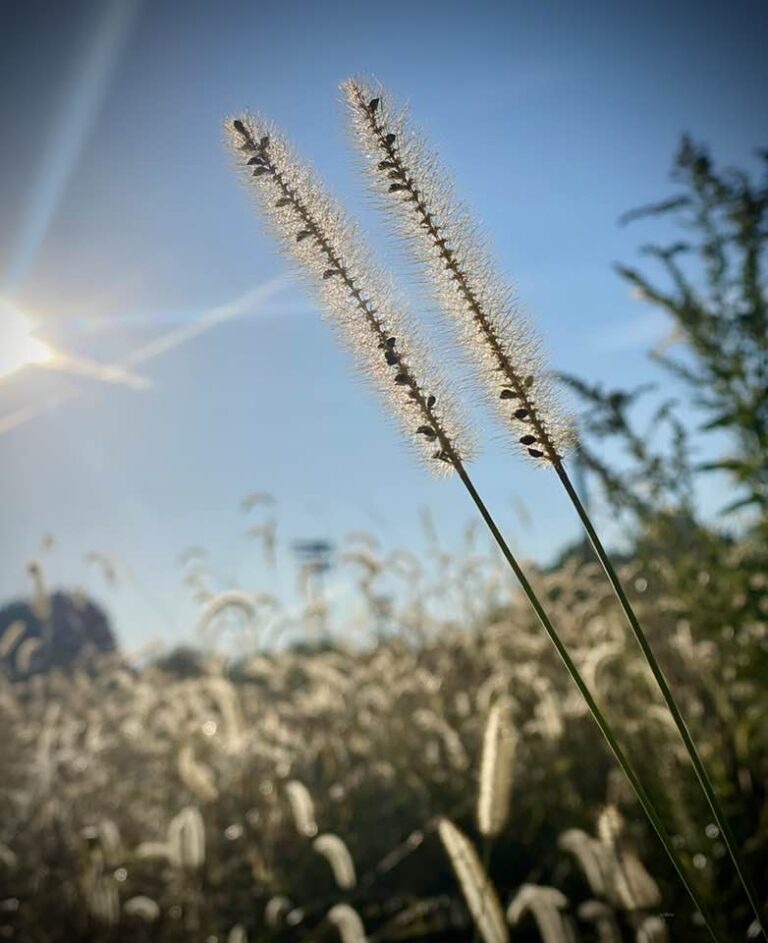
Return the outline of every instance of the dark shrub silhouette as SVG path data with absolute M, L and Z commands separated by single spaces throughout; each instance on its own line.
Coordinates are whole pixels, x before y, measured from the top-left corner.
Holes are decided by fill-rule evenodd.
M 0 609 L 0 669 L 13 680 L 21 680 L 33 674 L 53 668 L 67 668 L 85 654 L 112 652 L 118 647 L 107 617 L 100 607 L 83 595 L 56 591 L 47 597 L 48 612 L 44 615 L 36 611 L 32 604 L 21 600 L 13 601 Z

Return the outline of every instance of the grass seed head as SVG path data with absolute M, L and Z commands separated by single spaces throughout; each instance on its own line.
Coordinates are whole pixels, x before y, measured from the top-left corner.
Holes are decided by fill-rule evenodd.
M 377 387 L 408 438 L 433 471 L 445 471 L 471 456 L 471 441 L 448 382 L 443 380 L 418 341 L 389 280 L 374 263 L 351 219 L 326 191 L 314 172 L 298 160 L 286 140 L 270 125 L 255 116 L 247 115 L 226 122 L 228 140 L 237 168 L 255 194 L 262 211 L 279 243 L 307 282 L 346 345 L 354 354 L 360 371 Z
M 331 908 L 327 915 L 328 920 L 335 926 L 339 933 L 342 943 L 367 943 L 367 938 L 362 920 L 356 910 L 347 904 L 340 903 Z
M 449 857 L 478 932 L 485 943 L 508 943 L 508 933 L 499 901 L 495 891 L 482 865 L 474 847 L 467 837 L 448 819 L 443 818 L 439 821 L 438 830 L 440 838 Z
M 326 833 L 317 837 L 313 843 L 314 850 L 328 861 L 337 884 L 342 890 L 350 890 L 356 886 L 356 875 L 353 860 L 345 843 L 338 835 Z
M 501 833 L 509 817 L 510 799 L 516 738 L 511 722 L 507 705 L 498 702 L 490 709 L 484 735 L 480 771 L 477 810 L 478 828 L 481 834 L 488 837 L 495 837 Z
M 351 77 L 342 84 L 349 112 L 353 136 L 382 205 L 427 272 L 428 281 L 440 305 L 454 319 L 460 339 L 470 354 L 485 389 L 511 429 L 524 454 L 544 463 L 558 464 L 574 441 L 571 421 L 565 416 L 538 337 L 527 315 L 521 310 L 507 281 L 500 274 L 486 246 L 487 241 L 480 227 L 454 195 L 453 185 L 436 155 L 431 153 L 411 126 L 406 110 L 393 110 L 384 87 Z

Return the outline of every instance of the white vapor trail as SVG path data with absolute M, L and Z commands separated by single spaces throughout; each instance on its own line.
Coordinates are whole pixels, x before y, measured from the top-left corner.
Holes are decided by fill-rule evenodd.
M 227 302 L 210 309 L 193 322 L 176 328 L 142 345 L 122 358 L 116 365 L 90 365 L 90 372 L 83 369 L 81 373 L 96 376 L 94 371 L 97 366 L 103 375 L 98 379 L 106 379 L 111 374 L 110 382 L 125 382 L 129 378 L 140 381 L 144 379 L 132 374 L 132 369 L 199 337 L 216 326 L 249 313 L 287 288 L 291 281 L 287 277 L 281 276 L 263 283 Z M 77 398 L 83 391 L 79 389 L 72 388 L 49 397 L 40 402 L 27 405 L 0 417 L 0 436 L 5 434 L 58 407 Z M 90 362 L 80 361 L 81 367 Z M 72 364 L 78 363 L 73 357 Z
M 147 390 L 151 385 L 151 381 L 145 377 L 133 373 L 118 364 L 104 364 L 87 358 L 70 355 L 56 350 L 53 357 L 49 360 L 38 364 L 33 364 L 36 368 L 95 379 L 105 383 L 125 386 L 137 390 Z

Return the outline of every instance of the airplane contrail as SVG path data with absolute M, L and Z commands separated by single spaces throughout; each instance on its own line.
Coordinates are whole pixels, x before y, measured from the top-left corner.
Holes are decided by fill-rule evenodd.
M 132 351 L 114 365 L 100 365 L 102 370 L 122 371 L 123 375 L 133 376 L 131 369 L 197 338 L 214 327 L 248 313 L 285 290 L 290 285 L 290 279 L 284 275 L 270 280 L 243 293 L 230 301 L 214 307 L 189 324 L 183 325 L 165 333 Z M 77 398 L 84 391 L 74 388 L 62 391 L 39 402 L 27 405 L 0 417 L 0 436 L 5 434 L 54 409 Z
M 139 347 L 125 358 L 121 363 L 126 367 L 134 367 L 194 339 L 217 325 L 242 315 L 287 288 L 291 280 L 285 276 L 279 276 L 239 296 L 231 301 L 215 307 L 206 312 L 193 322 L 182 325 Z
M 138 375 L 117 364 L 106 364 L 86 358 L 73 356 L 57 349 L 52 351 L 52 359 L 29 365 L 38 369 L 42 369 L 95 379 L 105 383 L 125 386 L 137 390 L 147 390 L 152 384 L 148 378 Z

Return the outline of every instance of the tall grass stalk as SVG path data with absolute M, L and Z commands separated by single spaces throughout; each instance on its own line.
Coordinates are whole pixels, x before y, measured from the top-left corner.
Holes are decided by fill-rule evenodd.
M 741 860 L 737 844 L 709 776 L 659 664 L 612 565 L 564 468 L 564 458 L 575 440 L 572 424 L 561 412 L 539 342 L 529 322 L 516 305 L 511 288 L 498 273 L 485 248 L 480 230 L 453 194 L 449 180 L 436 156 L 426 151 L 419 136 L 410 129 L 405 111 L 393 113 L 383 89 L 352 78 L 343 83 L 355 140 L 364 157 L 374 189 L 381 195 L 383 208 L 393 216 L 398 229 L 424 265 L 437 300 L 457 324 L 460 337 L 476 365 L 478 375 L 492 401 L 501 407 L 503 417 L 526 454 L 542 465 L 552 465 L 578 515 L 670 711 L 763 935 L 759 900 Z
M 457 408 L 447 393 L 447 386 L 421 353 L 415 354 L 407 321 L 394 302 L 391 290 L 363 247 L 359 235 L 344 211 L 326 193 L 321 183 L 309 168 L 299 162 L 284 139 L 261 119 L 248 115 L 227 122 L 228 139 L 238 169 L 253 188 L 279 242 L 307 278 L 367 376 L 374 381 L 411 441 L 415 440 L 433 470 L 455 471 L 494 538 L 585 702 L 659 837 L 682 882 L 702 916 L 714 940 L 720 940 L 707 909 L 688 877 L 664 824 L 566 648 L 465 469 L 464 460 L 470 451 Z M 533 384 L 523 379 L 524 387 L 529 390 Z
M 699 910 L 714 941 L 722 939 L 715 928 L 709 910 L 690 881 L 671 838 L 652 801 L 639 779 L 631 762 L 617 741 L 602 711 L 596 702 L 567 649 L 491 515 L 464 468 L 459 466 L 456 471 L 497 544 L 503 556 L 515 575 L 525 595 L 573 681 L 584 699 L 598 727 L 663 845 L 681 881 Z
M 685 746 L 698 780 L 748 898 L 758 926 L 764 937 L 768 939 L 761 915 L 762 910 L 756 890 L 748 873 L 743 865 L 736 840 L 701 757 L 660 665 L 657 660 L 614 567 L 562 462 L 555 465 L 555 470 L 578 515 L 592 547 L 606 575 L 659 688 Z

